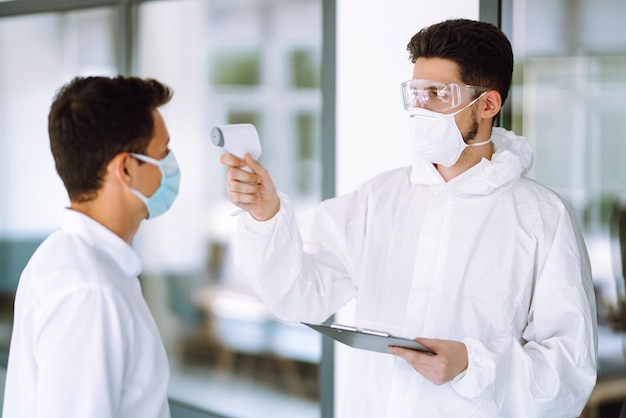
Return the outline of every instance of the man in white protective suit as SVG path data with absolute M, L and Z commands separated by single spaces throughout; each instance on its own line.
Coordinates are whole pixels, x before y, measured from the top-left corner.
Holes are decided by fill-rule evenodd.
M 355 299 L 355 326 L 415 338 L 435 352 L 436 356 L 391 346 L 389 354 L 352 349 L 343 417 L 456 417 L 578 417 L 596 382 L 597 323 L 595 302 L 588 255 L 575 220 L 557 194 L 524 176 L 534 160 L 529 140 L 492 125 L 509 91 L 514 59 L 509 41 L 495 25 L 457 18 L 432 25 L 416 33 L 407 46 L 414 67 L 412 79 L 402 84 L 404 105 L 411 117 L 411 136 L 415 151 L 412 165 L 378 175 L 350 193 L 323 202 L 300 228 L 288 197 L 277 191 L 267 170 L 248 155 L 243 160 L 225 153 L 221 162 L 229 167 L 226 188 L 227 199 L 248 212 L 239 219 L 234 261 L 275 316 L 288 321 L 322 322 L 351 300 Z

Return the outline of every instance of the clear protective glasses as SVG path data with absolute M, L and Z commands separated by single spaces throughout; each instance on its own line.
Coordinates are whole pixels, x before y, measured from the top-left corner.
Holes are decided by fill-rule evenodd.
M 421 79 L 413 79 L 402 83 L 401 85 L 405 111 L 410 111 L 415 108 L 419 107 L 438 112 L 444 112 L 455 108 L 459 106 L 464 102 L 476 98 L 481 94 L 489 90 L 488 88 L 452 83 L 445 83 L 431 80 Z

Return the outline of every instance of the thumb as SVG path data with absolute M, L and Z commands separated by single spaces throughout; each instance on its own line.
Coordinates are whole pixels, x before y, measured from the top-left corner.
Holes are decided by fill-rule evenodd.
M 414 340 L 423 345 L 435 353 L 437 353 L 441 350 L 442 345 L 439 340 L 426 338 L 415 338 Z

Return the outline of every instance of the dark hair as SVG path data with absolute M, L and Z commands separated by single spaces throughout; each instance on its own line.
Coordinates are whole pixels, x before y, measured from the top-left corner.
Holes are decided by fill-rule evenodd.
M 104 178 L 106 167 L 115 156 L 122 152 L 131 152 L 144 153 L 153 135 L 154 123 L 152 111 L 170 100 L 173 94 L 171 89 L 155 80 L 118 76 L 113 78 L 103 77 L 77 77 L 60 89 L 52 104 L 48 120 L 48 127 L 51 150 L 55 161 L 56 169 L 63 182 L 72 201 L 83 202 L 95 198 Z
M 452 19 L 426 27 L 413 36 L 407 46 L 411 60 L 414 64 L 419 57 L 448 59 L 456 62 L 460 70 L 459 76 L 464 83 L 496 90 L 500 93 L 503 103 L 507 98 L 513 71 L 513 56 L 511 44 L 502 31 L 494 25 L 488 23 L 464 19 Z

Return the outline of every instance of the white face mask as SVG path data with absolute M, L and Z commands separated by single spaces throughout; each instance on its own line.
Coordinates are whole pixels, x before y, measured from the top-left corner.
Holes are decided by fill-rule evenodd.
M 460 131 L 455 121 L 454 116 L 471 106 L 481 97 L 479 96 L 466 106 L 451 114 L 443 114 L 419 107 L 412 109 L 411 118 L 410 122 L 413 140 L 413 144 L 416 156 L 427 161 L 447 167 L 453 166 L 458 160 L 464 149 L 469 146 L 477 146 L 484 145 L 492 141 L 489 139 L 482 142 L 471 144 L 466 144 Z

